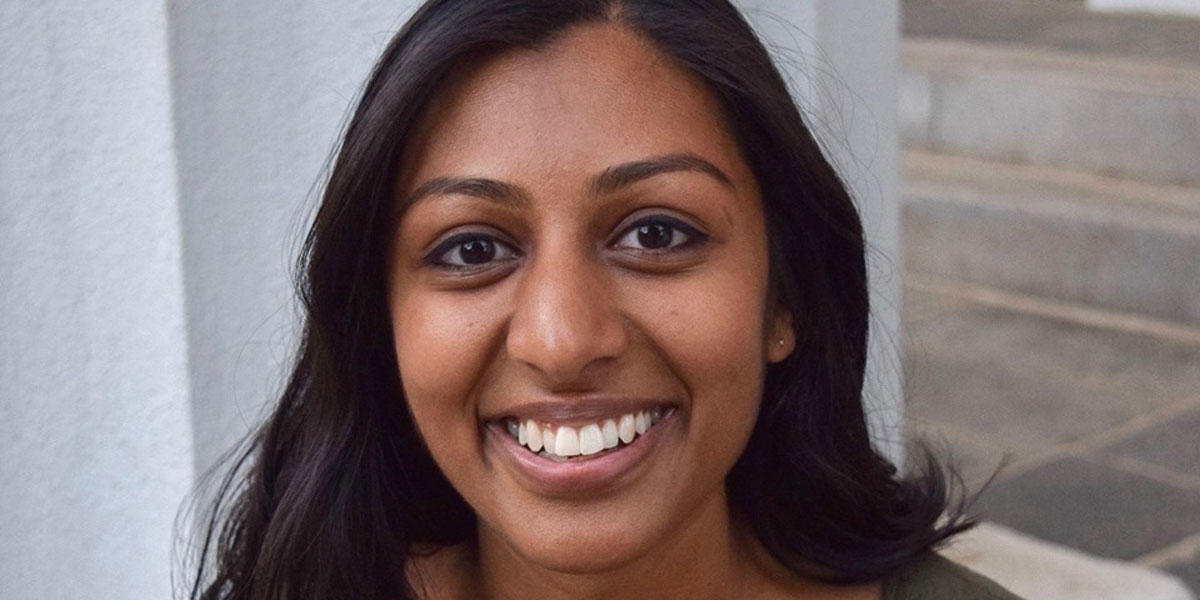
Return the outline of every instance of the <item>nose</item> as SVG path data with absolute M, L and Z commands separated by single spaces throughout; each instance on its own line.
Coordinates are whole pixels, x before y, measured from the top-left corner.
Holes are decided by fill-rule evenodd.
M 624 321 L 614 299 L 613 283 L 602 265 L 597 264 L 582 252 L 548 249 L 527 265 L 516 293 L 515 304 L 506 339 L 506 349 L 509 356 L 534 368 L 547 388 L 593 386 L 585 378 L 593 375 L 599 364 L 622 354 L 628 343 Z

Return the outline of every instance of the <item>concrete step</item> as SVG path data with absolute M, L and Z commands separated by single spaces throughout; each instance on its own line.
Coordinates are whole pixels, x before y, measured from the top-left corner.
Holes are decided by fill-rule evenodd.
M 946 37 L 941 38 L 906 35 L 901 45 L 900 119 L 902 142 L 909 148 L 1016 163 L 1059 166 L 1160 182 L 1200 185 L 1200 64 L 1141 56 L 1118 56 L 1066 51 L 1055 48 Z M 1200 58 L 1200 27 L 1193 50 Z
M 945 462 L 954 465 L 971 491 L 990 483 L 971 512 L 1010 530 L 1002 536 L 989 535 L 974 549 L 970 533 L 944 553 L 991 577 L 1025 598 L 1182 598 L 1178 586 L 1150 572 L 1158 569 L 1181 579 L 1195 592 L 1200 591 L 1200 449 L 1196 436 L 1200 423 L 1200 328 L 1150 326 L 1129 316 L 905 272 L 899 340 L 903 343 L 906 432 L 924 438 Z M 1015 531 L 1045 542 L 1015 540 Z M 998 532 L 986 526 L 972 533 Z
M 1132 59 L 1170 65 L 1200 67 L 1200 19 L 1148 14 L 1102 12 L 1088 9 L 1083 0 L 901 0 L 903 34 L 907 37 L 947 39 L 1056 51 L 1069 54 L 1120 59 Z
M 1071 548 L 1043 541 L 994 523 L 983 523 L 954 540 L 942 555 L 994 580 L 1021 597 L 1049 600 L 1194 600 L 1194 596 L 1179 580 L 1165 573 L 1136 564 L 1093 556 Z
M 1193 327 L 1200 325 L 1200 188 L 1150 183 L 1053 168 L 1011 164 L 906 150 L 902 159 L 902 214 L 904 266 L 905 271 L 980 285 Z

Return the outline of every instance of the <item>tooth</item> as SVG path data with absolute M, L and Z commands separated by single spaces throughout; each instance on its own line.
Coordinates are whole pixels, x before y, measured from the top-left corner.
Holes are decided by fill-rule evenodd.
M 553 431 L 551 431 L 549 427 L 542 430 L 543 442 L 542 441 L 543 450 L 548 453 L 552 453 L 555 447 L 556 437 Z
M 629 414 L 625 414 L 620 419 L 618 426 L 619 436 L 620 440 L 626 444 L 631 443 L 635 437 L 636 433 L 635 419 L 633 415 Z
M 583 427 L 579 432 L 579 452 L 583 455 L 591 455 L 601 451 L 604 447 L 604 438 L 600 428 L 597 424 L 590 424 Z
M 554 454 L 564 457 L 568 457 L 575 456 L 580 454 L 579 439 L 578 434 L 574 428 L 569 426 L 560 426 L 558 429 L 554 446 Z
M 649 429 L 649 420 L 645 412 L 644 411 L 637 413 L 635 419 L 635 425 L 638 435 L 643 434 Z
M 524 424 L 518 424 L 518 441 L 520 445 L 525 445 L 527 440 L 527 435 L 526 428 Z
M 606 449 L 610 449 L 616 447 L 619 442 L 619 434 L 617 425 L 615 421 L 611 419 L 604 421 L 602 428 L 603 442 L 603 447 Z
M 652 424 L 658 423 L 662 418 L 664 412 L 661 407 L 655 407 L 649 412 L 651 425 Z
M 524 424 L 526 435 L 526 442 L 530 450 L 534 452 L 540 451 L 544 445 L 542 432 L 536 422 L 531 419 Z
M 512 420 L 505 420 L 505 426 L 507 431 L 512 437 L 517 438 L 519 434 L 519 428 L 516 422 Z

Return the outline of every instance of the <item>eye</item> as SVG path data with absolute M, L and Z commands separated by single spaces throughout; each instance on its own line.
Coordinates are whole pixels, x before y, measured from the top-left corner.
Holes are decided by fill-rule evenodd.
M 426 264 L 451 270 L 470 270 L 484 267 L 491 263 L 506 261 L 516 257 L 517 253 L 507 244 L 500 242 L 493 237 L 482 233 L 462 233 L 450 237 L 439 245 L 423 260 Z
M 709 237 L 681 220 L 661 215 L 640 220 L 628 228 L 617 242 L 617 247 L 625 247 L 646 252 L 670 252 L 701 244 Z

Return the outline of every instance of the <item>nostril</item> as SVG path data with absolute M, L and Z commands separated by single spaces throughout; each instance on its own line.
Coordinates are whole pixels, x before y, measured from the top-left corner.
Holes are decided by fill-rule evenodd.
M 507 328 L 506 349 L 510 356 L 533 367 L 558 385 L 577 380 L 588 366 L 597 361 L 618 356 L 625 351 L 627 340 L 624 323 L 619 309 L 612 300 L 611 283 L 604 277 L 580 268 L 551 270 L 534 268 L 528 270 L 515 297 L 512 316 Z

